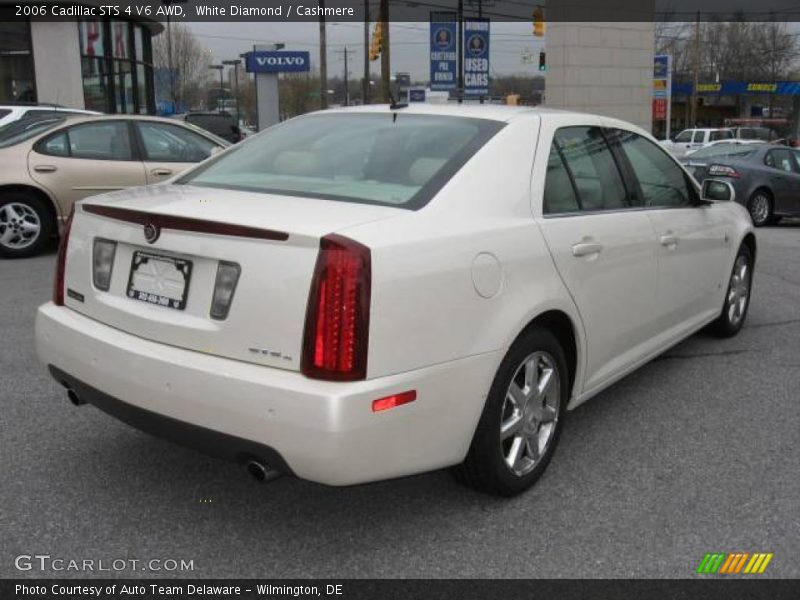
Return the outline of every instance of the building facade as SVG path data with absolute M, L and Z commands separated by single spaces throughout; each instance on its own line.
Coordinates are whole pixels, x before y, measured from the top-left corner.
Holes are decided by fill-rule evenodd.
M 161 25 L 155 22 L 118 19 L 88 19 L 75 21 L 26 21 L 0 22 L 0 103 L 25 102 L 51 103 L 74 108 L 82 108 L 110 113 L 151 114 L 155 112 L 152 48 L 152 37 L 162 30 Z

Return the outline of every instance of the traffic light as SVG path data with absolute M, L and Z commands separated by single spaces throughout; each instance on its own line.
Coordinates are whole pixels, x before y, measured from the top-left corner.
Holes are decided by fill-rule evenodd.
M 545 33 L 545 27 L 544 10 L 541 5 L 537 5 L 533 12 L 533 35 L 536 37 L 544 37 Z
M 540 51 L 539 56 L 539 71 L 544 72 L 542 71 L 546 71 L 546 55 L 545 51 Z
M 370 61 L 374 61 L 380 58 L 383 34 L 383 21 L 377 21 L 375 26 L 369 52 L 369 57 Z

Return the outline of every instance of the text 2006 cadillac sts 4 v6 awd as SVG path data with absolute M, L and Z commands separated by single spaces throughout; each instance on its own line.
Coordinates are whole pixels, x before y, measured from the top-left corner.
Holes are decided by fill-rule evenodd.
M 329 485 L 348 485 L 454 466 L 459 479 L 482 490 L 510 496 L 527 488 L 542 474 L 555 449 L 566 412 L 709 323 L 720 335 L 735 335 L 746 318 L 756 249 L 750 218 L 727 183 L 708 179 L 702 189 L 649 135 L 631 125 L 609 118 L 551 110 L 508 107 L 424 106 L 333 110 L 289 120 L 203 163 L 165 184 L 102 195 L 79 202 L 62 238 L 53 301 L 39 308 L 36 328 L 39 355 L 76 404 L 88 402 L 138 428 L 241 462 L 262 479 L 281 472 Z

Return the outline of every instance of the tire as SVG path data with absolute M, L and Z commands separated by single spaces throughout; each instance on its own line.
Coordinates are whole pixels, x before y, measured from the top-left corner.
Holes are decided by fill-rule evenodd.
M 751 250 L 745 245 L 741 245 L 734 263 L 722 310 L 719 316 L 711 325 L 711 332 L 720 337 L 732 337 L 740 331 L 745 321 L 749 307 L 752 284 L 753 262 Z
M 773 199 L 771 193 L 765 189 L 758 189 L 753 193 L 748 201 L 747 207 L 755 227 L 761 227 L 770 223 L 773 218 Z
M 0 256 L 7 258 L 21 258 L 33 256 L 40 253 L 49 242 L 55 230 L 55 223 L 46 205 L 41 199 L 23 192 L 11 192 L 0 195 Z
M 553 454 L 561 432 L 565 408 L 569 398 L 569 380 L 565 354 L 556 337 L 547 329 L 537 328 L 523 333 L 508 351 L 497 371 L 465 461 L 454 469 L 455 479 L 480 491 L 510 497 L 525 491 L 542 475 Z M 524 383 L 526 372 L 530 380 L 535 376 L 539 388 L 543 387 L 547 372 L 551 373 L 545 393 L 526 393 L 534 387 Z M 512 384 L 516 386 L 516 392 L 512 392 Z M 506 434 L 501 433 L 505 426 Z

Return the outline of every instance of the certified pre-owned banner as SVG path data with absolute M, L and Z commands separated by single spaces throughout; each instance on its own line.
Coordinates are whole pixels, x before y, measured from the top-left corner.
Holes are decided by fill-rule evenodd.
M 457 30 L 456 13 L 448 12 L 431 12 L 430 31 L 430 90 L 452 90 L 457 88 Z

